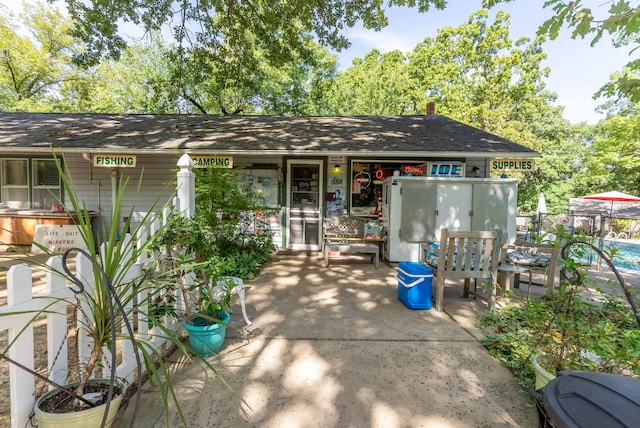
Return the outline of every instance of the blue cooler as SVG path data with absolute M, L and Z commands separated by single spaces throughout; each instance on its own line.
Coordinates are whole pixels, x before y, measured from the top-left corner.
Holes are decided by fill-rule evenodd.
M 397 275 L 398 283 L 398 297 L 409 309 L 431 309 L 432 303 L 431 293 L 433 273 L 432 269 L 419 263 L 409 262 L 400 262 Z

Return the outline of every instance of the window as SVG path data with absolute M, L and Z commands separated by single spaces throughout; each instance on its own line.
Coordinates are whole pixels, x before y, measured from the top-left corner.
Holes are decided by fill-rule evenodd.
M 32 159 L 33 186 L 32 201 L 32 207 L 42 209 L 50 209 L 54 203 L 60 199 L 60 178 L 54 159 Z
M 28 160 L 25 159 L 2 159 L 2 198 L 9 208 L 29 208 Z
M 421 176 L 425 175 L 424 166 L 424 162 L 406 161 L 387 161 L 383 162 L 375 161 L 352 161 L 351 168 L 351 214 L 362 215 L 376 215 L 378 207 L 378 199 L 381 195 L 382 189 L 382 183 L 385 178 L 393 175 L 394 172 L 400 175 L 406 175 Z
M 54 159 L 3 159 L 0 164 L 2 180 L 0 190 L 3 202 L 10 208 L 23 209 L 27 208 L 44 209 L 51 209 L 52 205 L 61 195 L 60 179 Z

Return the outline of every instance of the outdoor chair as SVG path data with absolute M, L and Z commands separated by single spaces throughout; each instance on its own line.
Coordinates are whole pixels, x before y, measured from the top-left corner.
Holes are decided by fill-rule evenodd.
M 547 294 L 552 294 L 555 286 L 555 274 L 560 250 L 559 246 L 555 245 L 516 241 L 514 244 L 505 244 L 502 252 L 501 263 L 505 263 L 523 267 L 527 269 L 528 279 L 528 291 L 527 296 L 530 297 L 533 283 L 533 274 L 540 274 L 544 275 L 544 284 L 547 288 Z M 514 285 L 518 287 L 519 283 Z
M 501 249 L 498 231 L 451 231 L 442 228 L 440 241 L 438 245 L 427 243 L 421 243 L 420 262 L 434 269 L 436 310 L 442 311 L 445 280 L 464 280 L 463 298 L 470 294 L 487 300 L 489 309 L 493 309 L 496 296 L 495 280 L 497 276 L 497 268 Z M 477 292 L 477 280 L 489 282 L 489 298 L 485 297 Z M 470 290 L 470 280 L 474 279 L 474 290 Z
M 252 323 L 249 319 L 246 312 L 245 299 L 245 293 L 243 280 L 240 278 L 231 276 L 227 276 L 221 278 L 217 280 L 216 288 L 214 289 L 214 293 L 219 293 L 223 287 L 227 288 L 230 282 L 236 283 L 234 288 L 240 300 L 241 309 L 243 318 L 247 325 L 251 325 Z

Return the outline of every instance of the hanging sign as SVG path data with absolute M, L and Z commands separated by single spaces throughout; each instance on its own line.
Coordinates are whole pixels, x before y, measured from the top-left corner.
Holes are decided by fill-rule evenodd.
M 361 188 L 368 188 L 371 183 L 371 175 L 367 172 L 361 172 L 357 174 L 356 174 L 354 178 L 354 181 L 358 183 Z
M 136 155 L 102 155 L 95 154 L 93 157 L 93 166 L 96 167 L 123 168 L 131 168 L 136 167 L 136 163 L 137 159 Z
M 490 165 L 491 172 L 492 171 L 523 172 L 527 172 L 534 171 L 535 167 L 535 161 L 532 159 L 492 159 Z
M 194 168 L 233 168 L 233 157 L 231 156 L 195 155 L 189 155 L 194 163 Z

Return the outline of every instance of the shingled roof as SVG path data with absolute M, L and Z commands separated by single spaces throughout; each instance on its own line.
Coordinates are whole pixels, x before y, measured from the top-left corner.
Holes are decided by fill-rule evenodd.
M 0 113 L 0 152 L 42 152 L 52 147 L 64 152 L 94 152 L 167 153 L 180 151 L 189 152 L 243 154 L 321 155 L 344 154 L 404 157 L 418 153 L 422 156 L 499 157 L 538 157 L 537 152 L 508 140 L 440 115 L 409 116 L 292 117 L 272 116 L 172 115 L 19 113 Z

